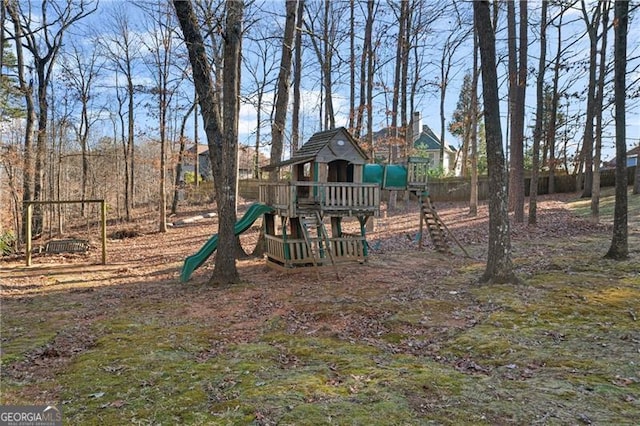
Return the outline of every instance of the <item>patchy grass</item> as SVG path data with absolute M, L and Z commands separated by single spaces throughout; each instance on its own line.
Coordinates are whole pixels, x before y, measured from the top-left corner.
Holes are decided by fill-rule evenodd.
M 600 218 L 603 222 L 608 223 L 613 222 L 613 217 L 615 205 L 615 187 L 602 188 L 600 196 L 599 208 Z M 628 195 L 628 212 L 629 222 L 633 224 L 640 224 L 640 195 L 636 195 L 632 194 L 632 188 L 629 186 Z M 591 215 L 591 199 L 576 198 L 570 201 L 569 206 L 579 217 L 589 218 Z
M 549 233 L 514 241 L 515 265 L 525 284 L 477 285 L 483 261 L 447 257 L 429 251 L 399 250 L 373 255 L 366 264 L 341 266 L 339 282 L 330 268 L 317 280 L 314 270 L 288 275 L 266 269 L 260 260 L 244 260 L 239 263 L 243 284 L 213 289 L 197 278 L 186 284 L 178 284 L 177 271 L 166 272 L 167 260 L 159 257 L 156 262 L 82 273 L 79 268 L 57 272 L 55 279 L 67 283 L 63 288 L 43 275 L 29 276 L 29 269 L 13 267 L 9 275 L 0 275 L 6 290 L 2 298 L 1 404 L 61 403 L 66 424 L 217 424 L 292 425 L 559 424 L 636 424 L 640 413 L 640 235 L 630 235 L 631 259 L 619 263 L 601 258 L 611 236 L 604 227 L 561 239 Z

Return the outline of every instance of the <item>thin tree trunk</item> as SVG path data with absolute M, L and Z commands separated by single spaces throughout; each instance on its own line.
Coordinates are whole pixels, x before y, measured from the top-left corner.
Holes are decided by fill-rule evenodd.
M 349 60 L 350 67 L 349 108 L 349 119 L 348 128 L 350 132 L 354 132 L 355 120 L 355 72 L 356 68 L 355 41 L 355 0 L 349 0 L 349 11 L 350 9 L 349 25 L 350 33 L 349 31 L 350 55 L 350 62 Z
M 543 0 L 541 14 L 540 47 L 540 52 L 536 85 L 536 93 L 537 97 L 536 104 L 536 115 L 535 128 L 533 134 L 533 150 L 532 167 L 530 185 L 529 209 L 528 222 L 531 226 L 537 224 L 537 197 L 538 187 L 539 165 L 540 144 L 542 137 L 542 133 L 544 114 L 544 86 L 546 66 L 546 41 L 547 16 L 548 0 Z
M 629 2 L 622 0 L 617 0 L 614 7 L 615 38 L 614 45 L 614 85 L 615 107 L 616 151 L 616 176 L 615 199 L 613 233 L 611 245 L 605 257 L 617 260 L 627 259 L 629 254 L 628 245 L 628 217 L 626 149 L 626 78 L 628 14 Z
M 469 208 L 469 215 L 473 217 L 477 216 L 478 200 L 478 144 L 477 131 L 478 109 L 478 96 L 477 92 L 479 75 L 478 62 L 478 41 L 477 28 L 474 15 L 474 32 L 473 37 L 474 41 L 473 48 L 473 70 L 471 90 L 471 105 L 470 109 L 471 115 L 471 133 L 470 137 L 471 149 L 470 161 L 471 175 L 470 201 Z
M 295 33 L 294 60 L 293 61 L 293 94 L 291 140 L 292 149 L 291 151 L 292 155 L 296 152 L 300 145 L 299 139 L 300 135 L 299 125 L 300 121 L 301 96 L 302 62 L 302 32 L 298 30 Z M 304 16 L 303 10 L 304 6 L 304 0 L 299 0 L 298 3 L 296 28 L 302 28 Z M 351 115 L 350 120 L 354 118 Z M 352 86 L 351 90 L 354 90 Z M 352 72 L 353 75 L 353 67 Z
M 600 187 L 600 165 L 601 159 L 602 137 L 603 102 L 606 71 L 606 55 L 608 26 L 609 0 L 602 1 L 602 26 L 603 30 L 601 40 L 600 57 L 599 72 L 595 105 L 596 114 L 595 143 L 595 149 L 591 203 L 591 220 L 597 223 L 599 219 Z
M 173 198 L 171 208 L 171 214 L 173 215 L 177 214 L 179 199 L 179 195 L 182 183 L 181 178 L 185 154 L 186 148 L 186 141 L 185 132 L 187 120 L 194 111 L 196 103 L 194 101 L 189 109 L 184 115 L 180 126 L 178 158 L 175 171 L 174 190 Z
M 527 1 L 519 1 L 520 18 L 519 27 L 519 34 L 518 59 L 516 59 L 515 9 L 514 2 L 508 2 L 509 53 L 510 96 L 509 101 L 512 106 L 510 117 L 511 121 L 510 132 L 510 156 L 509 205 L 514 211 L 514 220 L 519 223 L 524 221 L 524 124 L 527 65 Z
M 391 142 L 389 147 L 390 153 L 390 163 L 396 163 L 398 159 L 398 155 L 400 136 L 398 125 L 398 113 L 400 90 L 403 66 L 404 50 L 404 40 L 408 2 L 400 2 L 399 27 L 396 48 L 396 56 L 394 76 L 393 96 L 392 98 L 391 125 L 392 137 L 390 138 Z M 397 207 L 397 199 L 398 191 L 392 190 L 389 195 L 389 203 L 388 208 L 394 211 Z
M 556 55 L 554 63 L 554 70 L 552 96 L 551 109 L 549 117 L 549 127 L 547 131 L 548 162 L 549 168 L 548 191 L 549 195 L 555 193 L 556 148 L 557 119 L 559 104 L 559 95 L 558 91 L 561 61 L 562 31 L 562 21 L 563 15 L 559 15 L 559 22 L 557 26 L 557 46 Z
M 598 3 L 591 22 L 587 16 L 585 0 L 581 0 L 582 12 L 586 23 L 590 41 L 589 74 L 585 126 L 581 156 L 584 162 L 583 190 L 582 197 L 587 198 L 591 197 L 593 184 L 593 159 L 594 137 L 594 118 L 596 114 L 595 98 L 597 81 L 596 79 L 597 57 L 597 35 L 601 13 L 601 7 L 602 3 Z
M 635 173 L 633 190 L 633 194 L 636 195 L 640 194 L 640 142 L 639 140 L 637 147 L 638 152 L 637 153 L 636 160 Z
M 365 26 L 365 31 L 362 51 L 360 65 L 360 89 L 359 93 L 360 101 L 357 111 L 354 135 L 355 139 L 360 139 L 361 137 L 362 124 L 365 111 L 368 108 L 367 103 L 367 86 L 368 88 L 367 78 L 368 74 L 366 65 L 374 59 L 369 57 L 371 50 L 373 21 L 374 17 L 375 2 L 372 0 L 367 0 L 367 16 Z
M 483 93 L 485 112 L 484 116 L 486 133 L 488 170 L 489 170 L 489 245 L 486 269 L 481 279 L 482 282 L 505 283 L 518 281 L 513 272 L 511 253 L 510 231 L 508 211 L 507 178 L 502 142 L 502 134 L 500 120 L 494 31 L 492 27 L 488 0 L 474 2 L 474 10 L 478 35 L 482 69 Z
M 282 156 L 284 139 L 284 134 L 289 97 L 289 80 L 291 72 L 293 43 L 295 36 L 295 25 L 297 21 L 296 16 L 298 9 L 297 1 L 286 1 L 286 13 L 285 30 L 282 47 L 282 53 L 278 78 L 278 86 L 276 94 L 275 111 L 275 115 L 271 130 L 271 135 L 272 141 L 270 161 L 272 165 L 276 164 L 282 160 Z M 277 180 L 277 171 L 273 171 L 271 178 L 272 181 Z

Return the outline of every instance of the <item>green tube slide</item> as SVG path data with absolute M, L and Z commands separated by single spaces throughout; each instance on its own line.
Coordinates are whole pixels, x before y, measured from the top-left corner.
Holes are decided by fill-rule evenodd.
M 206 242 L 198 252 L 186 258 L 182 268 L 180 278 L 181 282 L 185 282 L 189 280 L 193 272 L 203 264 L 213 253 L 217 249 L 218 241 L 218 234 L 215 234 Z M 246 231 L 260 217 L 264 214 L 273 211 L 273 208 L 261 203 L 254 203 L 249 208 L 242 218 L 235 223 L 234 230 L 236 236 Z

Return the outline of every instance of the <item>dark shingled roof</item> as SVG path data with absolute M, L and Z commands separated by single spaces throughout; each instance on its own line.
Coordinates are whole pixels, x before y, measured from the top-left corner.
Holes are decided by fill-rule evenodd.
M 357 142 L 344 127 L 334 129 L 315 133 L 304 145 L 297 150 L 291 158 L 272 166 L 265 167 L 265 169 L 303 163 L 313 160 L 326 145 L 331 141 L 340 133 L 352 143 L 365 159 L 369 158 L 360 147 Z
M 423 130 L 418 138 L 414 143 L 414 147 L 429 150 L 433 150 L 440 149 L 441 143 L 439 139 L 431 129 L 428 125 L 423 125 Z

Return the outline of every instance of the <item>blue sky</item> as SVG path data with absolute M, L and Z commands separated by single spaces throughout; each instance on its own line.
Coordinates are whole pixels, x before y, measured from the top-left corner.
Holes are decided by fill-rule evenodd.
M 251 90 L 251 70 L 255 70 L 265 62 L 257 57 L 258 44 L 252 39 L 267 35 L 275 38 L 282 34 L 284 1 L 268 0 L 254 3 L 248 13 L 253 21 L 248 27 L 242 51 L 247 65 L 243 70 L 243 94 L 248 100 Z M 115 7 L 121 6 L 130 17 L 133 31 L 143 39 L 149 37 L 142 13 L 136 6 L 117 0 L 101 1 L 99 10 L 84 25 L 73 30 L 67 38 L 67 44 L 72 39 L 79 40 L 89 49 L 93 48 L 92 34 L 104 39 L 109 30 L 109 12 Z M 312 50 L 308 48 L 304 52 L 303 81 L 303 110 L 301 118 L 302 142 L 320 129 L 318 117 L 318 106 L 320 95 L 319 66 Z M 439 69 L 434 63 L 424 68 L 421 76 L 428 84 L 417 96 L 416 109 L 422 113 L 423 123 L 429 125 L 436 134 L 440 134 L 439 95 L 432 85 L 439 82 Z M 469 39 L 456 53 L 446 96 L 445 111 L 447 124 L 455 108 L 464 75 L 471 70 L 471 42 Z M 423 35 L 420 41 L 424 46 L 418 53 L 422 61 L 438 60 L 443 43 L 452 28 L 458 31 L 449 15 L 434 23 L 432 32 Z M 588 40 L 583 36 L 584 26 L 577 9 L 566 14 L 565 21 L 575 20 L 563 30 L 564 44 L 572 43 L 573 62 L 588 59 Z M 348 68 L 344 67 L 334 77 L 334 104 L 337 126 L 347 125 L 348 116 Z M 256 109 L 245 101 L 240 112 L 240 142 L 253 146 L 256 127 Z M 629 26 L 629 56 L 634 58 L 628 66 L 634 71 L 628 76 L 628 83 L 640 79 L 640 26 L 633 22 Z M 637 144 L 640 137 L 640 106 L 637 101 L 628 103 L 627 138 L 629 148 Z M 379 63 L 388 61 L 378 74 L 378 87 L 389 86 L 393 78 L 393 60 L 395 46 L 387 45 L 380 48 Z M 374 38 L 389 42 L 395 30 L 393 13 L 387 8 L 380 12 L 376 21 Z M 506 99 L 506 33 L 502 14 L 498 35 L 498 52 L 502 59 L 499 66 L 502 99 Z M 154 137 L 154 123 L 143 103 L 153 103 L 152 99 L 140 97 L 140 103 L 136 109 L 136 117 L 142 125 L 139 132 L 149 137 Z M 390 93 L 377 89 L 375 96 L 374 130 L 386 126 L 388 118 L 385 114 L 385 96 L 388 103 Z M 527 99 L 527 135 L 530 136 L 534 118 L 535 102 L 535 73 L 530 73 L 528 78 Z M 534 25 L 529 32 L 529 68 L 537 68 L 539 43 L 536 39 L 538 30 Z M 563 81 L 575 80 L 569 91 L 582 93 L 586 86 L 585 73 L 574 70 L 564 76 Z M 147 68 L 139 64 L 135 84 L 152 85 L 153 81 Z M 603 150 L 603 160 L 613 156 L 613 134 L 609 127 L 606 133 Z M 194 92 L 191 83 L 183 80 L 179 88 L 179 96 L 185 104 Z M 267 55 L 267 61 L 276 69 L 280 56 L 279 45 L 276 40 Z M 555 52 L 556 40 L 554 30 L 549 30 L 547 55 L 550 61 Z M 530 22 L 539 20 L 539 1 L 530 1 Z M 582 99 L 569 105 L 569 113 L 584 111 L 585 103 Z M 102 85 L 113 85 L 116 76 L 107 70 L 101 78 Z M 336 48 L 340 55 L 348 57 L 348 43 L 343 42 Z M 106 119 L 102 126 L 107 137 L 112 134 L 112 124 Z M 267 119 L 260 130 L 268 140 L 270 125 Z M 445 139 L 453 146 L 459 146 L 459 141 L 447 132 Z M 578 122 L 572 136 L 578 139 L 583 131 Z M 193 136 L 193 119 L 187 124 L 187 136 Z M 273 99 L 272 87 L 265 95 L 265 100 Z M 501 115 L 506 118 L 506 101 L 501 106 Z M 611 109 L 605 112 L 605 120 L 613 115 Z M 469 2 L 459 2 L 461 8 L 469 7 Z M 204 132 L 200 129 L 200 141 L 204 144 Z M 507 128 L 504 120 L 503 131 L 506 138 Z M 612 50 L 613 36 L 611 32 L 609 39 Z M 113 107 L 113 95 L 108 102 Z M 346 20 L 342 18 L 339 24 L 344 25 Z M 268 111 L 263 111 L 264 117 L 268 117 Z M 547 71 L 548 79 L 552 71 Z

